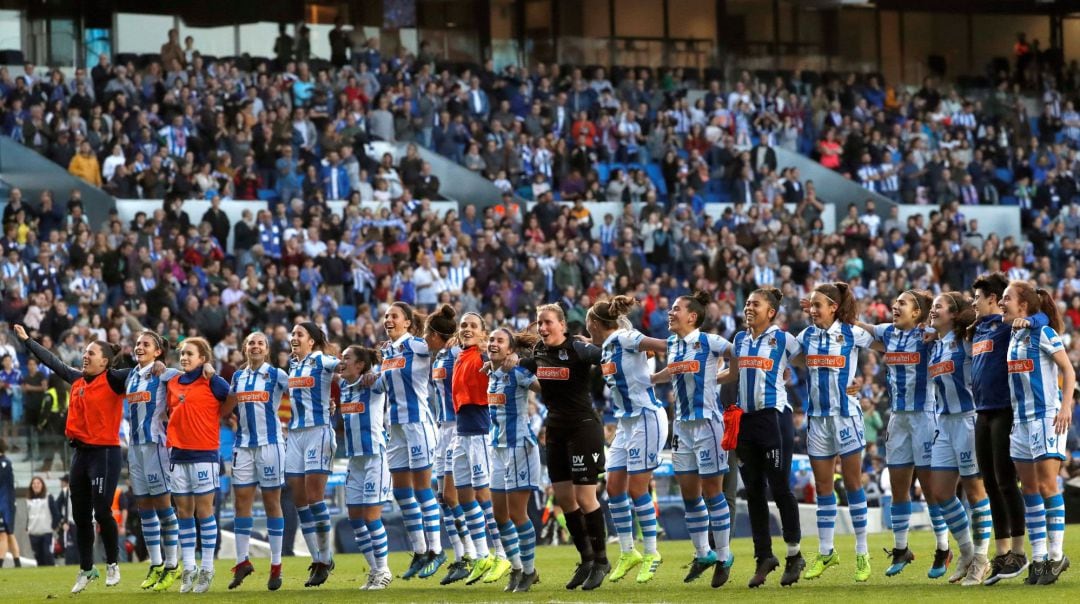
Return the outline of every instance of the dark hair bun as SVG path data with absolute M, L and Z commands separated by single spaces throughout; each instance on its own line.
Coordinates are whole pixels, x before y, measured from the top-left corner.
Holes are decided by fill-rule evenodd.
M 695 291 L 690 297 L 697 302 L 706 308 L 711 302 L 711 298 L 707 292 L 701 291 Z

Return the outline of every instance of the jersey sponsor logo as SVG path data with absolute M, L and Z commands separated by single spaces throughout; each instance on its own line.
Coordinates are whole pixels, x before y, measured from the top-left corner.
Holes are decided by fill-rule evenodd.
M 381 367 L 382 372 L 393 370 L 403 369 L 406 365 L 406 361 L 404 357 L 396 357 L 383 360 Z
M 774 364 L 773 359 L 765 357 L 754 357 L 748 356 L 746 357 L 738 357 L 738 365 L 739 369 L 755 369 L 767 371 L 772 371 Z
M 250 392 L 241 392 L 236 394 L 236 399 L 238 403 L 266 403 L 270 401 L 270 393 L 265 391 L 252 391 Z M 290 386 L 292 386 L 291 379 L 290 380 Z
M 608 376 L 616 374 L 616 365 L 614 362 L 602 363 L 601 366 L 602 376 Z
M 315 380 L 313 376 L 301 376 L 297 377 L 290 377 L 288 380 L 288 385 L 290 389 L 304 389 L 313 388 L 315 384 Z
M 940 362 L 929 366 L 928 371 L 931 378 L 934 378 L 943 375 L 953 374 L 955 370 L 955 363 L 951 360 Z
M 972 343 L 972 352 L 973 356 L 991 352 L 994 350 L 994 342 L 990 339 Z
M 365 403 L 361 402 L 342 402 L 339 407 L 341 414 L 348 414 L 365 413 L 366 409 Z
M 888 352 L 884 354 L 886 365 L 916 365 L 920 363 L 921 359 L 921 354 L 918 352 Z
M 445 367 L 434 367 L 431 371 L 431 375 L 432 379 L 439 380 L 446 379 L 447 375 L 447 371 Z
M 570 370 L 566 367 L 537 367 L 536 378 L 544 380 L 569 380 L 570 376 Z
M 132 404 L 149 403 L 152 399 L 151 393 L 144 391 L 129 393 L 126 397 L 127 403 Z
M 846 365 L 846 357 L 838 355 L 806 355 L 805 360 L 807 367 L 828 368 L 844 368 Z
M 506 405 L 506 395 L 503 393 L 488 393 L 487 397 L 487 401 L 489 405 Z
M 1008 373 L 1026 373 L 1034 371 L 1034 363 L 1032 359 L 1020 359 L 1018 360 L 1012 360 L 1008 361 Z
M 679 361 L 673 362 L 668 365 L 669 372 L 673 375 L 689 373 L 697 373 L 700 369 L 700 362 L 696 360 L 691 360 L 689 361 Z

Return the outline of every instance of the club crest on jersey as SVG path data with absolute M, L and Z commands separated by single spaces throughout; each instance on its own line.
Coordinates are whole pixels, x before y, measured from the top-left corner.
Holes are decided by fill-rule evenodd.
M 693 349 L 695 350 L 699 350 L 701 349 L 701 345 L 700 341 L 695 341 L 692 346 Z
M 841 344 L 844 344 L 845 340 L 845 339 L 843 334 L 840 334 L 836 335 L 836 341 Z
M 768 341 L 768 346 L 772 347 L 776 347 L 777 341 L 775 337 L 770 337 Z
M 564 349 L 560 349 L 558 353 L 558 357 L 559 359 L 564 361 L 568 360 L 568 354 L 566 350 Z

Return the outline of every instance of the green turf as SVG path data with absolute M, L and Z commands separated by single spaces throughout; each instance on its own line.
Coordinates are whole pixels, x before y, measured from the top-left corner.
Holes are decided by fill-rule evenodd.
M 870 536 L 873 576 L 867 584 L 854 584 L 853 538 L 840 537 L 836 546 L 841 555 L 841 566 L 827 570 L 824 576 L 814 581 L 802 580 L 791 588 L 778 587 L 779 571 L 771 575 L 765 587 L 751 591 L 745 587 L 753 569 L 750 540 L 740 539 L 733 542 L 736 559 L 730 582 L 718 591 L 708 587 L 709 573 L 689 586 L 682 582 L 691 553 L 690 542 L 660 542 L 665 561 L 656 578 L 646 585 L 635 584 L 631 575 L 618 584 L 606 584 L 594 592 L 566 591 L 563 586 L 573 569 L 577 557 L 572 546 L 539 547 L 537 563 L 543 581 L 528 594 L 505 594 L 501 585 L 439 586 L 437 581 L 444 573 L 427 580 L 402 581 L 396 578 L 388 590 L 369 594 L 359 592 L 362 556 L 338 556 L 336 571 L 324 587 L 305 589 L 307 559 L 286 559 L 283 590 L 271 594 L 264 589 L 268 568 L 267 560 L 255 560 L 257 570 L 238 591 L 227 591 L 232 561 L 218 561 L 215 582 L 209 595 L 216 602 L 296 601 L 313 602 L 381 601 L 400 602 L 482 602 L 505 601 L 542 602 L 691 602 L 733 597 L 742 602 L 818 602 L 846 604 L 853 598 L 875 604 L 892 602 L 945 604 L 951 602 L 1049 600 L 1057 604 L 1080 601 L 1080 566 L 1065 573 L 1057 585 L 1045 587 L 1022 585 L 1019 578 L 990 587 L 964 587 L 948 584 L 944 578 L 933 582 L 924 576 L 932 558 L 932 537 L 927 531 L 912 534 L 911 545 L 918 559 L 899 576 L 891 578 L 882 576 L 888 562 L 881 548 L 892 545 L 890 533 Z M 87 602 L 168 602 L 201 599 L 199 594 L 178 594 L 178 583 L 169 594 L 154 594 L 137 589 L 147 566 L 123 564 L 121 585 L 106 589 L 102 578 L 77 597 L 68 593 L 76 575 L 72 566 L 43 569 L 0 569 L 0 604 L 74 598 Z M 1072 525 L 1067 531 L 1066 554 L 1080 563 L 1080 526 Z M 398 574 L 407 566 L 406 554 L 392 554 L 390 567 Z M 810 535 L 803 543 L 807 555 L 816 551 L 816 538 Z M 609 545 L 609 554 L 617 556 L 617 545 Z

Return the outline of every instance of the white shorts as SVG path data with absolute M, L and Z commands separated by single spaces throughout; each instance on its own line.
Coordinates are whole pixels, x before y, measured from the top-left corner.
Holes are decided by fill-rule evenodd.
M 723 418 L 686 421 L 675 421 L 672 459 L 675 473 L 680 474 L 695 473 L 702 477 L 709 477 L 728 473 L 728 452 L 721 447 L 724 431 Z
M 488 444 L 489 436 L 485 435 L 463 435 L 456 435 L 452 469 L 454 482 L 456 487 L 469 487 L 476 489 L 489 487 L 491 483 L 491 462 Z
M 815 416 L 809 417 L 807 442 L 808 456 L 812 459 L 831 459 L 837 456 L 846 456 L 861 452 L 865 446 L 863 419 L 861 415 L 853 417 L 825 416 Z
M 436 446 L 436 436 L 434 424 L 422 422 L 391 425 L 386 454 L 391 472 L 408 471 L 420 471 L 432 467 Z
M 539 447 L 532 444 L 526 444 L 515 447 L 493 448 L 492 463 L 491 491 L 502 492 L 528 490 L 539 490 L 542 476 L 540 462 Z
M 618 418 L 615 436 L 606 454 L 607 460 L 606 471 L 625 471 L 630 474 L 654 471 L 660 464 L 660 454 L 667 440 L 668 432 L 668 421 L 666 412 L 663 408 L 656 410 L 643 410 L 639 416 Z
M 1010 436 L 1010 454 L 1014 461 L 1025 462 L 1033 462 L 1051 458 L 1065 460 L 1065 436 L 1056 434 L 1053 418 L 1048 417 L 1021 422 L 1014 422 Z
M 979 469 L 975 454 L 975 440 L 974 436 L 975 414 L 957 414 L 942 415 L 938 417 L 932 451 L 931 470 L 936 471 L 948 471 L 959 472 L 962 477 L 970 477 L 979 475 Z
M 932 452 L 937 419 L 935 414 L 930 412 L 895 412 L 890 417 L 887 428 L 886 441 L 886 464 L 891 467 L 908 467 L 927 468 L 932 465 Z
M 257 485 L 264 490 L 281 488 L 284 483 L 285 471 L 284 464 L 286 457 L 286 448 L 284 443 L 279 443 L 253 447 L 235 447 L 232 473 L 233 487 L 247 487 Z
M 169 465 L 169 454 L 167 448 L 161 443 L 148 443 L 128 446 L 129 473 L 132 493 L 137 497 L 155 497 L 171 492 L 171 480 L 170 473 L 167 469 Z
M 219 464 L 215 462 L 199 462 L 197 463 L 185 463 L 175 464 L 171 466 L 173 494 L 184 496 L 197 496 L 215 492 L 219 487 Z
M 432 473 L 436 479 L 453 472 L 453 455 L 455 446 L 456 430 L 456 422 L 446 422 L 438 426 L 438 435 Z
M 389 468 L 384 455 L 372 455 L 356 456 L 349 459 L 348 472 L 346 479 L 346 504 L 350 507 L 381 505 L 389 500 L 391 485 Z
M 336 440 L 333 430 L 330 426 L 316 426 L 316 427 L 296 429 L 289 431 L 286 443 L 286 450 L 285 477 L 297 477 L 309 474 L 330 474 L 332 470 L 333 457 L 337 447 Z

